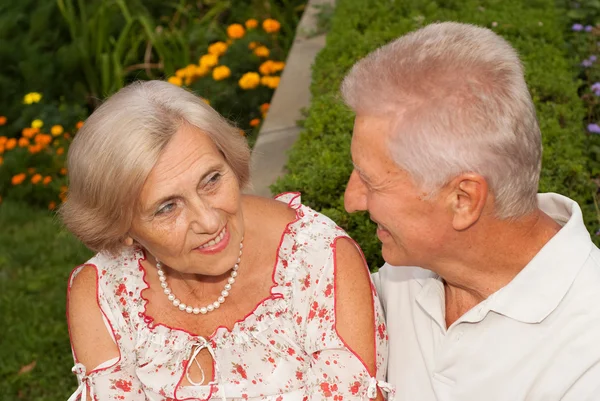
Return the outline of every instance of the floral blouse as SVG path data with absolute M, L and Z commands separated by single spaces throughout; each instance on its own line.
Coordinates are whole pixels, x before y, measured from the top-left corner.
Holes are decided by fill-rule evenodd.
M 373 298 L 377 377 L 371 377 L 362 361 L 344 342 L 337 333 L 334 298 L 335 250 L 336 239 L 349 236 L 328 218 L 301 204 L 299 194 L 285 194 L 278 197 L 296 211 L 296 219 L 288 224 L 283 233 L 274 270 L 271 296 L 264 300 L 248 315 L 234 325 L 231 331 L 221 326 L 208 338 L 155 323 L 145 313 L 146 301 L 140 294 L 147 287 L 141 262 L 145 256 L 141 250 L 127 250 L 116 258 L 99 253 L 86 264 L 75 269 L 69 281 L 69 289 L 75 275 L 85 266 L 94 266 L 98 274 L 97 296 L 107 329 L 118 347 L 120 356 L 106 362 L 89 372 L 76 359 L 73 371 L 77 376 L 79 387 L 69 400 L 83 399 L 89 394 L 93 400 L 263 400 L 268 401 L 341 400 L 362 400 L 376 398 L 378 387 L 388 393 L 394 392 L 384 381 L 387 361 L 387 336 L 382 310 L 373 286 Z M 181 386 L 192 356 L 205 347 L 214 358 L 214 373 L 211 383 L 198 386 Z

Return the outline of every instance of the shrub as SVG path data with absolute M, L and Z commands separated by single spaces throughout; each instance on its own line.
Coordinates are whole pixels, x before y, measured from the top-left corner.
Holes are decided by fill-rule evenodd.
M 349 149 L 352 130 L 353 115 L 342 103 L 337 91 L 345 74 L 354 63 L 369 52 L 395 38 L 429 23 L 440 21 L 461 21 L 491 28 L 511 42 L 520 53 L 526 70 L 526 79 L 535 103 L 543 135 L 544 150 L 540 192 L 560 192 L 578 201 L 584 210 L 586 224 L 593 230 L 595 215 L 593 211 L 593 190 L 585 168 L 584 137 L 581 130 L 584 110 L 577 94 L 577 81 L 570 61 L 564 51 L 564 16 L 553 0 L 506 0 L 502 1 L 446 0 L 423 2 L 418 0 L 365 2 L 361 0 L 339 0 L 337 5 L 326 47 L 318 56 L 313 69 L 312 100 L 301 136 L 291 151 L 287 167 L 290 172 L 271 187 L 274 193 L 297 189 L 302 192 L 304 202 L 334 219 L 354 237 L 363 248 L 371 269 L 381 265 L 380 245 L 375 235 L 375 227 L 365 214 L 347 215 L 343 208 L 343 191 L 352 168 Z

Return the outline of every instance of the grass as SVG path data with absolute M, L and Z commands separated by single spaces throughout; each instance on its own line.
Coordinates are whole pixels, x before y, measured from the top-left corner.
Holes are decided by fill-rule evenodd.
M 71 373 L 72 361 L 65 315 L 66 288 L 68 276 L 73 267 L 87 260 L 92 254 L 70 234 L 61 229 L 57 220 L 51 213 L 8 201 L 0 205 L 0 315 L 2 319 L 0 326 L 0 399 L 4 401 L 15 400 L 52 400 L 67 399 L 76 387 L 75 377 Z

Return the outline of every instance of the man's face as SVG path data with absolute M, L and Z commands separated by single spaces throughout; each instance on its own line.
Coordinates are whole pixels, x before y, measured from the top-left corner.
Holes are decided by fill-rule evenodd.
M 382 254 L 385 261 L 393 265 L 418 266 L 426 268 L 440 255 L 445 243 L 445 238 L 452 228 L 452 214 L 444 204 L 442 195 L 425 200 L 427 194 L 418 188 L 408 173 L 397 166 L 391 157 L 388 149 L 392 131 L 392 118 L 379 116 L 357 115 L 355 122 L 351 148 L 354 169 L 348 183 L 345 194 L 345 208 L 349 212 L 368 210 L 371 219 L 377 224 L 377 235 L 382 243 Z

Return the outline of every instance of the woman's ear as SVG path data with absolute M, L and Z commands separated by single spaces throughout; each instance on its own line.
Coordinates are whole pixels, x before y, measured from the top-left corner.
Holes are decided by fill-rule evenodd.
M 133 246 L 134 241 L 132 237 L 128 236 L 126 236 L 123 240 L 123 244 L 130 247 Z

